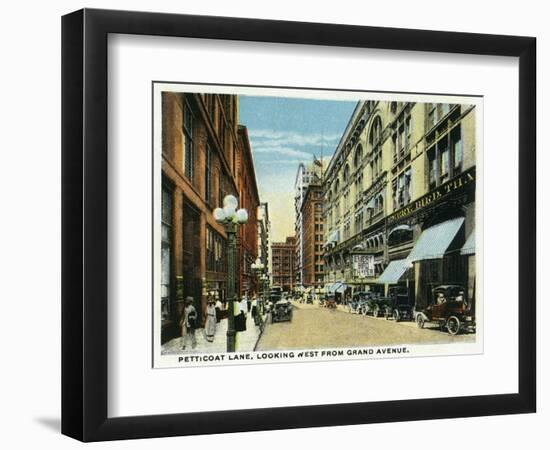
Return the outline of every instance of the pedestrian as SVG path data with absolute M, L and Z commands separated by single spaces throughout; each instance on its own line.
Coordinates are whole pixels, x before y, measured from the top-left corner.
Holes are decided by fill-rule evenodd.
M 187 340 L 190 340 L 192 348 L 195 348 L 197 344 L 195 333 L 195 329 L 197 324 L 197 311 L 193 305 L 194 301 L 193 297 L 187 296 L 184 303 L 184 308 L 180 322 L 181 332 L 183 339 L 182 349 L 185 350 L 186 346 Z
M 260 325 L 260 320 L 258 307 L 258 303 L 257 296 L 255 295 L 252 300 L 251 313 L 254 320 L 254 322 L 256 326 Z
M 219 298 L 218 298 L 215 304 L 216 320 L 218 324 L 221 320 L 222 312 L 223 305 Z
M 205 337 L 208 342 L 213 342 L 215 336 L 217 320 L 216 319 L 216 310 L 214 301 L 212 299 L 208 301 L 206 311 L 205 333 Z
M 245 317 L 247 316 L 248 308 L 248 303 L 247 299 L 245 295 L 243 295 L 240 303 L 239 304 L 239 311 L 243 313 Z

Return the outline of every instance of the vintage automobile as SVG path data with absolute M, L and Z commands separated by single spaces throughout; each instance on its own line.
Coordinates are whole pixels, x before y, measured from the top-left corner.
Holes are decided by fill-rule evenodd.
M 424 328 L 427 323 L 437 323 L 442 331 L 446 329 L 449 334 L 454 335 L 464 331 L 475 331 L 475 315 L 473 302 L 467 299 L 465 286 L 457 284 L 435 286 L 431 291 L 431 297 L 426 308 L 414 311 L 415 320 L 418 328 Z
M 291 303 L 287 300 L 280 300 L 273 304 L 271 312 L 271 323 L 286 321 L 291 321 L 292 319 L 293 308 Z
M 388 297 L 389 303 L 387 307 L 386 316 L 387 320 L 391 318 L 397 322 L 403 320 L 412 320 L 413 316 L 413 309 L 410 303 L 410 300 L 407 288 L 402 286 L 394 286 L 389 288 L 388 293 Z
M 273 286 L 270 290 L 270 299 L 271 303 L 275 304 L 283 298 L 283 294 L 282 289 L 278 286 Z
M 366 303 L 369 295 L 365 292 L 357 292 L 353 294 L 351 299 L 347 305 L 348 312 L 352 313 L 361 314 L 363 313 L 363 308 Z
M 385 317 L 389 310 L 390 301 L 387 297 L 377 296 L 372 296 L 367 302 L 367 310 L 366 314 L 372 314 L 373 317 L 381 317 L 379 316 Z

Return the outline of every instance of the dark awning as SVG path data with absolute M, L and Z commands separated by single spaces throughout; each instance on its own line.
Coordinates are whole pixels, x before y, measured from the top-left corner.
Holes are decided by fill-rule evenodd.
M 443 257 L 456 235 L 464 223 L 464 218 L 461 217 L 440 223 L 424 230 L 419 238 L 416 242 L 408 258 L 412 261 L 416 261 L 432 259 L 439 259 Z
M 384 271 L 377 280 L 377 284 L 393 284 L 397 283 L 407 270 L 411 267 L 412 263 L 407 257 L 406 259 L 403 259 L 391 261 Z

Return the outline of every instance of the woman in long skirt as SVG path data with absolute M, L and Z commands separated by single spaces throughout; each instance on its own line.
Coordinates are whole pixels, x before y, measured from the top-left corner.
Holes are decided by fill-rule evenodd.
M 214 301 L 209 301 L 207 305 L 206 313 L 205 332 L 206 341 L 213 342 L 215 336 L 217 320 L 216 319 L 216 310 Z

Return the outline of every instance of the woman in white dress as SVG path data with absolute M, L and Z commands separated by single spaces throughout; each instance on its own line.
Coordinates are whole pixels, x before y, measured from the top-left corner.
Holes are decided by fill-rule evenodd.
M 206 312 L 205 333 L 205 337 L 208 342 L 213 342 L 215 335 L 217 322 L 216 317 L 216 312 L 215 303 L 213 300 L 209 300 L 207 304 Z

